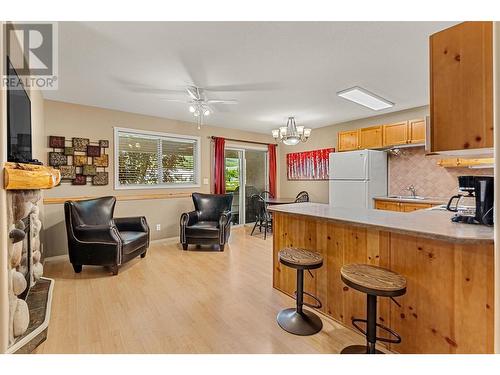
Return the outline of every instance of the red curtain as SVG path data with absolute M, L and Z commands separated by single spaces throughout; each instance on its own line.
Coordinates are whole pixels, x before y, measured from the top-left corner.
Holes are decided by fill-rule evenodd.
M 269 144 L 268 147 L 269 170 L 269 190 L 274 197 L 278 196 L 277 195 L 277 191 L 276 170 L 276 145 L 274 144 Z
M 224 160 L 225 139 L 220 137 L 214 137 L 214 155 L 215 159 L 214 168 L 214 190 L 213 188 L 215 194 L 224 194 L 225 192 Z

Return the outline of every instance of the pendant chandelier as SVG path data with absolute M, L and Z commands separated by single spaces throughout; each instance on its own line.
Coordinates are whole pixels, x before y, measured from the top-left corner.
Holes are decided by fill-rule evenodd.
M 310 136 L 312 130 L 303 126 L 297 126 L 294 117 L 289 117 L 287 121 L 287 125 L 279 128 L 280 129 L 273 129 L 272 134 L 275 140 L 282 142 L 286 145 L 296 145 L 300 142 L 306 142 Z

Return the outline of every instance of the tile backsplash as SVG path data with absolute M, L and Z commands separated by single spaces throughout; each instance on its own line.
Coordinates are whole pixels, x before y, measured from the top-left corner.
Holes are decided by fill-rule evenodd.
M 410 184 L 414 186 L 418 195 L 429 197 L 437 197 L 448 198 L 452 195 L 456 194 L 458 185 L 457 176 L 464 175 L 493 175 L 493 169 L 448 168 L 444 168 L 437 165 L 437 161 L 444 156 L 425 156 L 425 151 L 423 147 L 415 147 L 413 148 L 402 148 L 400 156 L 389 155 L 388 175 L 389 181 L 389 195 L 406 195 L 411 194 L 407 189 Z

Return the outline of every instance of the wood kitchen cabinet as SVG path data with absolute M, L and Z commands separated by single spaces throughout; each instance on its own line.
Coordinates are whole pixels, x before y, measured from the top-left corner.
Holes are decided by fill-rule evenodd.
M 430 152 L 438 152 L 473 149 L 488 148 L 493 148 L 493 22 L 464 22 L 434 34 L 430 36 Z
M 383 126 L 383 145 L 386 146 L 400 145 L 407 144 L 408 140 L 408 121 L 400 122 Z
M 429 203 L 409 202 L 386 201 L 380 200 L 375 200 L 375 209 L 394 211 L 401 212 L 411 212 L 432 207 L 433 205 Z
M 381 148 L 383 145 L 383 126 L 371 126 L 373 127 L 361 128 L 359 131 L 359 148 L 364 149 Z
M 375 207 L 376 209 L 394 211 L 400 211 L 400 202 L 390 201 L 377 201 L 379 200 L 375 201 Z
M 421 144 L 425 143 L 426 133 L 426 125 L 424 119 L 419 119 L 413 120 L 408 121 L 408 143 L 415 144 Z
M 338 151 L 348 151 L 357 150 L 359 147 L 359 131 L 357 128 L 356 130 L 342 131 L 338 133 L 337 147 Z

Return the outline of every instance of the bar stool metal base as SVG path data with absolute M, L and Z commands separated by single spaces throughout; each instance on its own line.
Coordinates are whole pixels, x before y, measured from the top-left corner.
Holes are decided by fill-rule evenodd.
M 321 331 L 323 325 L 321 319 L 317 315 L 310 311 L 306 310 L 302 310 L 302 314 L 297 312 L 296 308 L 288 308 L 280 311 L 277 316 L 277 321 L 280 327 L 286 331 L 293 334 L 303 336 L 313 335 Z
M 369 353 L 368 348 L 366 345 L 350 345 L 352 346 L 345 347 L 341 352 L 341 354 L 384 354 L 384 353 L 376 349 L 374 353 Z

